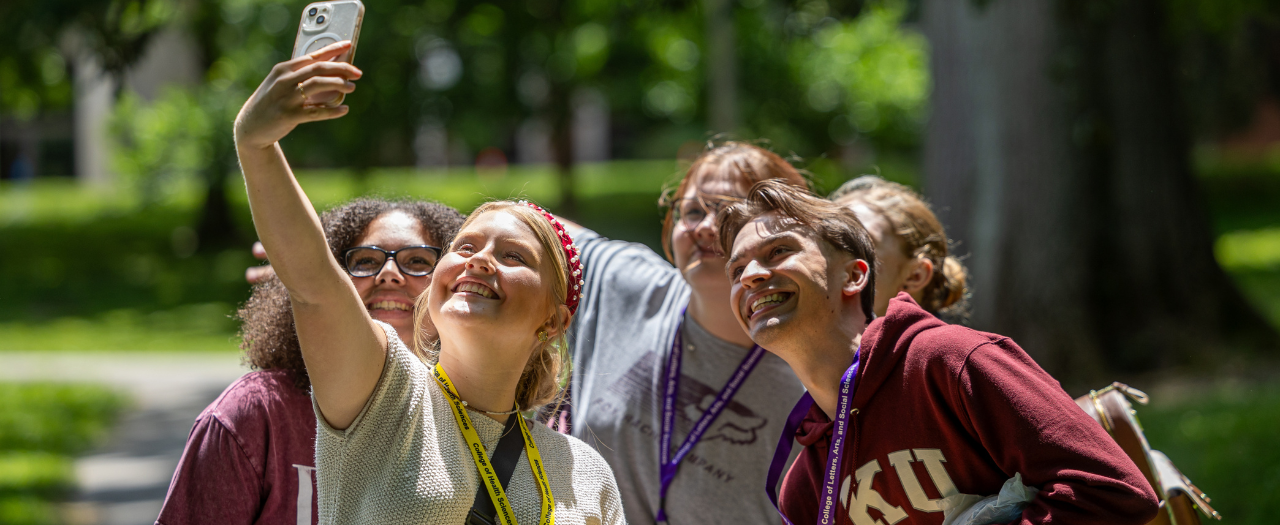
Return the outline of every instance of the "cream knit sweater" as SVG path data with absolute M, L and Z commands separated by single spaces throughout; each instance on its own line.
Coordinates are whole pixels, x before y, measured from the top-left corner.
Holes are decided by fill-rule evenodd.
M 429 523 L 434 524 L 463 524 L 479 487 L 479 475 L 444 396 L 429 367 L 407 349 L 390 326 L 379 322 L 389 338 L 387 358 L 380 380 L 362 412 L 345 431 L 329 427 L 316 406 L 318 426 L 316 452 L 319 518 L 320 524 L 374 523 L 383 524 Z M 577 439 L 534 424 L 529 428 L 542 456 L 555 502 L 556 525 L 625 523 L 616 482 L 609 466 L 597 452 Z M 506 491 L 520 525 L 537 525 L 541 496 L 534 481 L 526 455 L 522 453 Z M 472 411 L 474 426 L 491 457 L 504 425 Z

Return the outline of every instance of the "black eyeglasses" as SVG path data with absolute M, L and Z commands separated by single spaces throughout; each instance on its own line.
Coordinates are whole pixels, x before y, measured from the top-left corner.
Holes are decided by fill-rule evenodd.
M 673 218 L 683 223 L 686 228 L 692 229 L 702 222 L 709 214 L 713 217 L 726 207 L 742 200 L 741 198 L 731 197 L 723 197 L 703 198 L 699 196 L 695 197 L 678 199 L 673 203 Z
M 393 258 L 399 270 L 403 274 L 411 276 L 424 276 L 432 273 L 442 251 L 439 247 L 424 245 L 402 247 L 398 250 L 389 251 L 375 246 L 360 246 L 351 248 L 345 251 L 343 261 L 346 271 L 353 277 L 369 277 L 377 275 L 385 265 L 388 258 Z

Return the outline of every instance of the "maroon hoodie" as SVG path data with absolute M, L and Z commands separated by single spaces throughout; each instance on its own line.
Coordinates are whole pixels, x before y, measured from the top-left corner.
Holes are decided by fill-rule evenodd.
M 865 525 L 940 524 L 945 516 L 936 503 L 943 496 L 958 493 L 987 496 L 997 494 L 1006 480 L 1021 472 L 1023 483 L 1041 490 L 1016 523 L 1025 524 L 1072 523 L 1145 524 L 1155 517 L 1158 502 L 1148 482 L 1101 426 L 1082 412 L 1060 385 L 1009 338 L 944 323 L 923 310 L 904 292 L 892 300 L 885 316 L 872 322 L 863 335 L 857 381 L 850 405 L 858 410 L 851 415 L 840 476 L 838 522 Z M 804 447 L 782 483 L 779 506 L 793 524 L 804 525 L 815 523 L 833 423 L 815 404 L 795 435 Z

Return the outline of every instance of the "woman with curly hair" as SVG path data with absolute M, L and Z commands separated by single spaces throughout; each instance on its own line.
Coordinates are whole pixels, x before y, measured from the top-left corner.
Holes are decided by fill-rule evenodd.
M 254 289 L 251 297 L 238 312 L 245 362 L 255 370 L 233 383 L 197 417 L 157 523 L 168 525 L 192 523 L 294 523 L 305 525 L 317 522 L 314 476 L 316 421 L 310 398 L 310 379 L 305 368 L 288 291 L 275 275 L 269 273 Z M 405 335 L 413 332 L 413 303 L 428 284 L 440 248 L 451 241 L 464 219 L 458 210 L 433 202 L 360 198 L 327 211 L 320 218 L 331 256 L 340 261 L 371 317 L 386 322 Z M 435 339 L 434 327 L 424 322 L 424 339 Z

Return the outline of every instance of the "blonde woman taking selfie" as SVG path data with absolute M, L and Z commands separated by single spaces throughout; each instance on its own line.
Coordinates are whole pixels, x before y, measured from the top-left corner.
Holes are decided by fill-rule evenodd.
M 493 523 L 624 523 L 616 482 L 601 456 L 578 440 L 526 422 L 520 414 L 554 400 L 565 357 L 559 351 L 583 290 L 577 252 L 561 225 L 537 206 L 513 202 L 491 202 L 473 212 L 434 266 L 428 288 L 417 300 L 418 327 L 429 314 L 440 339 L 424 361 L 410 352 L 395 329 L 372 319 L 339 262 L 330 254 L 315 211 L 293 175 L 277 142 L 299 124 L 342 117 L 348 108 L 331 104 L 339 95 L 352 93 L 362 72 L 348 64 L 327 61 L 349 49 L 346 41 L 275 66 L 237 116 L 235 134 L 255 226 L 293 305 L 298 337 L 312 386 L 319 429 L 316 447 L 320 523 L 479 523 L 487 505 Z M 501 479 L 504 451 L 513 452 L 509 483 Z M 401 264 L 389 253 L 382 264 Z

